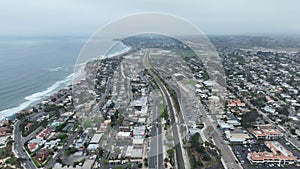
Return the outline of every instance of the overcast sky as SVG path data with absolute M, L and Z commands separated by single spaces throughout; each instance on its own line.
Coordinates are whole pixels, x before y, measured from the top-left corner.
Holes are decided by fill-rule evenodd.
M 267 34 L 300 34 L 300 1 L 298 0 L 179 0 L 115 0 L 14 0 L 1 0 L 0 5 L 0 36 L 71 36 L 75 35 L 82 36 L 88 36 L 106 24 L 113 21 L 128 15 L 144 12 L 160 12 L 167 13 L 178 16 L 187 20 L 195 25 L 206 34 L 250 34 L 254 35 Z

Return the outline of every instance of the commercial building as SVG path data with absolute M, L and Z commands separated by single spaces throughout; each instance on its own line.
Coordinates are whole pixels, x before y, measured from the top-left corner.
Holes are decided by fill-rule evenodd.
M 234 143 L 246 143 L 247 140 L 251 138 L 250 137 L 248 134 L 242 133 L 232 133 L 229 131 L 225 131 L 225 135 L 229 142 Z
M 131 138 L 131 132 L 118 132 L 116 138 L 121 139 L 126 139 Z
M 89 144 L 87 148 L 88 151 L 92 152 L 96 151 L 99 146 L 99 144 Z
M 272 151 L 270 152 L 248 152 L 248 153 L 247 157 L 251 164 L 268 163 L 274 163 L 286 165 L 287 164 L 295 164 L 293 163 L 297 162 L 297 158 L 293 155 L 293 153 L 288 150 L 279 143 L 280 142 L 274 141 L 265 141 L 265 145 Z
M 126 152 L 125 157 L 127 158 L 138 159 L 142 159 L 143 157 L 143 149 L 141 148 L 135 148 L 132 146 L 128 146 Z
M 218 126 L 219 126 L 221 130 L 227 130 L 234 129 L 233 125 L 229 125 L 229 124 L 225 122 L 220 120 L 219 122 L 218 120 Z
M 265 139 L 269 140 L 278 138 L 283 136 L 283 132 L 282 134 L 278 129 L 275 129 L 270 127 L 264 128 L 266 127 L 262 127 L 257 130 L 252 130 L 252 134 L 258 139 Z
M 226 115 L 227 119 L 227 123 L 230 125 L 236 126 L 240 126 L 241 124 L 237 119 L 232 113 L 227 113 Z
M 132 136 L 135 138 L 144 138 L 145 137 L 145 133 L 146 127 L 144 126 L 140 126 L 138 127 L 134 127 L 133 130 Z
M 144 144 L 144 139 L 142 138 L 141 140 L 140 138 L 136 139 L 134 137 L 132 144 L 134 148 L 143 148 Z
M 91 140 L 90 143 L 91 144 L 98 144 L 99 143 L 101 139 L 103 134 L 101 133 L 99 134 L 94 134 L 94 135 Z

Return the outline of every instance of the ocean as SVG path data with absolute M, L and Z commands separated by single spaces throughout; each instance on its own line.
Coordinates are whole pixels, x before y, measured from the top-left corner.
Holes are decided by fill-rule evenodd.
M 88 37 L 49 37 L 34 37 L 18 38 L 2 37 L 0 40 L 0 119 L 7 117 L 20 111 L 27 107 L 35 104 L 61 89 L 64 88 L 72 83 L 72 77 L 77 58 L 80 52 L 80 51 Z M 129 49 L 120 43 L 110 50 L 108 55 L 116 54 Z
M 74 38 L 66 37 L 52 38 L 38 37 L 28 38 L 30 37 L 22 38 L 4 38 L 0 38 L 0 120 L 7 116 L 15 113 L 49 96 L 60 89 L 65 87 L 71 83 L 74 66 L 78 55 L 86 39 L 82 38 Z

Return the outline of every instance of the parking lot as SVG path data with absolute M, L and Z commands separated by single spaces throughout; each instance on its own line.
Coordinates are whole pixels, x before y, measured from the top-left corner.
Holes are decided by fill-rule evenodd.
M 250 163 L 247 158 L 248 149 L 249 150 L 258 152 L 265 151 L 270 152 L 270 150 L 265 146 L 264 141 L 261 141 L 255 144 L 245 145 L 233 145 L 232 147 L 233 151 L 236 156 L 238 160 L 237 162 L 240 162 L 244 169 L 251 169 L 255 168 L 259 169 L 274 168 L 279 168 L 296 169 L 300 167 L 298 166 L 292 165 L 278 166 L 278 164 L 277 163 L 271 164 L 260 164 L 256 165 L 250 164 Z M 279 139 L 275 141 L 277 141 L 281 144 L 287 149 L 292 152 L 295 156 L 300 157 L 300 152 L 299 152 L 290 145 L 286 145 L 286 141 L 283 139 Z

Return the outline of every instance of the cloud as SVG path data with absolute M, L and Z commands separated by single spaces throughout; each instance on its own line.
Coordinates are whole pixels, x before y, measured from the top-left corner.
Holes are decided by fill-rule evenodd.
M 163 1 L 157 0 L 123 0 L 119 1 L 115 0 L 91 0 L 87 1 L 65 0 L 64 1 L 58 0 L 30 0 L 24 1 L 18 0 L 0 1 L 0 18 L 1 22 L 0 33 L 1 36 L 21 36 L 34 35 L 32 36 L 47 35 L 53 36 L 58 35 L 89 35 L 105 24 L 122 17 L 128 15 L 141 12 L 161 12 L 168 13 L 179 16 L 188 20 L 199 27 L 204 32 L 208 34 L 220 34 L 277 33 L 300 33 L 300 23 L 296 21 L 300 15 L 300 11 L 296 8 L 300 5 L 300 1 L 294 0 L 288 0 L 284 1 L 276 0 L 229 0 L 225 1 L 213 0 L 200 0 L 181 1 L 167 0 Z

